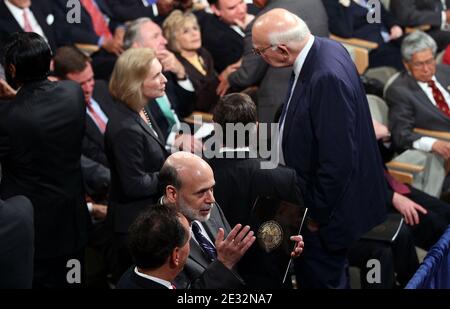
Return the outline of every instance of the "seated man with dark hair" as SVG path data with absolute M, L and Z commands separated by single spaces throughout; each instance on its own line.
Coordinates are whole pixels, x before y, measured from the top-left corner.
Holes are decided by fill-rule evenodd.
M 126 271 L 117 284 L 117 288 L 122 289 L 162 289 L 166 288 L 171 289 L 176 288 L 172 283 L 175 278 L 183 268 L 187 260 L 190 249 L 189 241 L 190 237 L 189 223 L 183 215 L 172 208 L 165 205 L 152 205 L 145 211 L 140 214 L 130 228 L 129 235 L 129 247 L 136 266 Z

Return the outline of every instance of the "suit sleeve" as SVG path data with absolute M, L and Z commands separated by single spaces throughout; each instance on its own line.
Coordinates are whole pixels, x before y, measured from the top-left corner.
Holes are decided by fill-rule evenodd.
M 339 204 L 342 195 L 350 182 L 355 166 L 356 155 L 359 145 L 355 144 L 357 121 L 362 121 L 358 117 L 355 104 L 359 104 L 359 98 L 355 98 L 349 86 L 336 76 L 331 74 L 319 76 L 312 83 L 311 102 L 315 102 L 311 106 L 310 116 L 314 130 L 314 137 L 317 141 L 318 166 L 311 187 L 307 193 L 312 198 L 312 202 L 315 207 L 311 210 L 314 217 L 321 223 L 326 223 L 333 212 L 335 205 Z
M 344 6 L 340 4 L 338 0 L 322 0 L 326 10 L 329 20 L 329 28 L 332 33 L 339 36 L 348 38 L 353 36 L 353 18 L 349 8 Z
M 414 107 L 409 103 L 409 99 L 404 90 L 394 85 L 392 85 L 386 93 L 386 99 L 389 106 L 389 125 L 395 149 L 407 149 L 412 147 L 413 142 L 421 138 L 421 135 L 413 132 L 415 125 L 414 118 L 415 120 L 415 114 Z
M 263 78 L 268 68 L 268 64 L 259 56 L 253 54 L 252 49 L 252 36 L 251 31 L 253 23 L 251 23 L 246 30 L 244 41 L 244 50 L 241 67 L 236 71 L 229 75 L 229 83 L 233 91 L 240 91 L 251 86 L 257 86 Z
M 114 141 L 112 147 L 115 159 L 116 158 L 115 167 L 118 173 L 122 188 L 126 195 L 133 198 L 143 198 L 155 195 L 158 191 L 158 172 L 150 173 L 146 173 L 144 165 L 144 158 L 152 155 L 144 152 L 144 137 L 142 133 L 132 129 L 126 128 L 114 136 Z
M 134 20 L 141 17 L 148 17 L 152 19 L 154 18 L 153 10 L 151 5 L 146 7 L 143 5 L 141 0 L 136 0 L 132 1 L 126 0 L 107 0 L 108 4 L 109 4 L 110 8 L 117 19 L 121 22 L 125 22 Z
M 86 189 L 88 195 L 93 196 L 101 195 L 106 193 L 110 183 L 110 169 L 98 162 L 93 160 L 86 156 L 82 155 L 81 160 L 81 167 Z
M 403 26 L 417 26 L 425 24 L 428 24 L 432 26 L 440 27 L 442 23 L 442 11 L 424 10 L 419 10 L 416 5 L 414 0 L 392 0 L 390 6 L 390 10 Z

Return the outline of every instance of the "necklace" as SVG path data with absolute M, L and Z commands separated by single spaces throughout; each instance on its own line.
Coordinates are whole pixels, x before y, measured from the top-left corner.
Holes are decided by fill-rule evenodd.
M 146 121 L 150 128 L 154 128 L 152 126 L 152 123 L 150 119 L 149 115 L 145 109 L 145 107 L 142 111 L 146 119 Z

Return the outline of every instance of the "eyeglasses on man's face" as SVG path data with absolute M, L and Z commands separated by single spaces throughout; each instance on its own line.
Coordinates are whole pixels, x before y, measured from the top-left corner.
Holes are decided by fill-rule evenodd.
M 423 68 L 425 66 L 429 67 L 435 63 L 435 61 L 434 57 L 424 61 L 411 61 L 410 64 L 416 69 Z
M 270 48 L 274 46 L 272 45 L 270 45 L 261 49 L 257 48 L 252 48 L 252 51 L 254 55 L 256 55 L 261 56 L 264 52 L 265 51 Z

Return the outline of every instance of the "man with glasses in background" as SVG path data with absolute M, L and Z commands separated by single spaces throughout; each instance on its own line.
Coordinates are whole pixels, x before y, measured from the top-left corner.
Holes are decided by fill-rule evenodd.
M 450 132 L 450 68 L 444 65 L 437 65 L 435 60 L 437 45 L 433 38 L 424 32 L 416 31 L 404 39 L 401 49 L 403 59 L 406 70 L 399 75 L 387 88 L 385 95 L 389 108 L 389 121 L 393 144 L 397 151 L 402 151 L 406 149 L 413 149 L 437 154 L 438 160 L 444 165 L 450 157 L 450 142 L 434 138 L 423 136 L 418 133 L 414 132 L 414 128 L 443 131 Z M 447 173 L 441 165 L 443 176 Z M 440 181 L 442 186 L 442 176 Z M 444 184 L 444 189 L 448 186 Z

